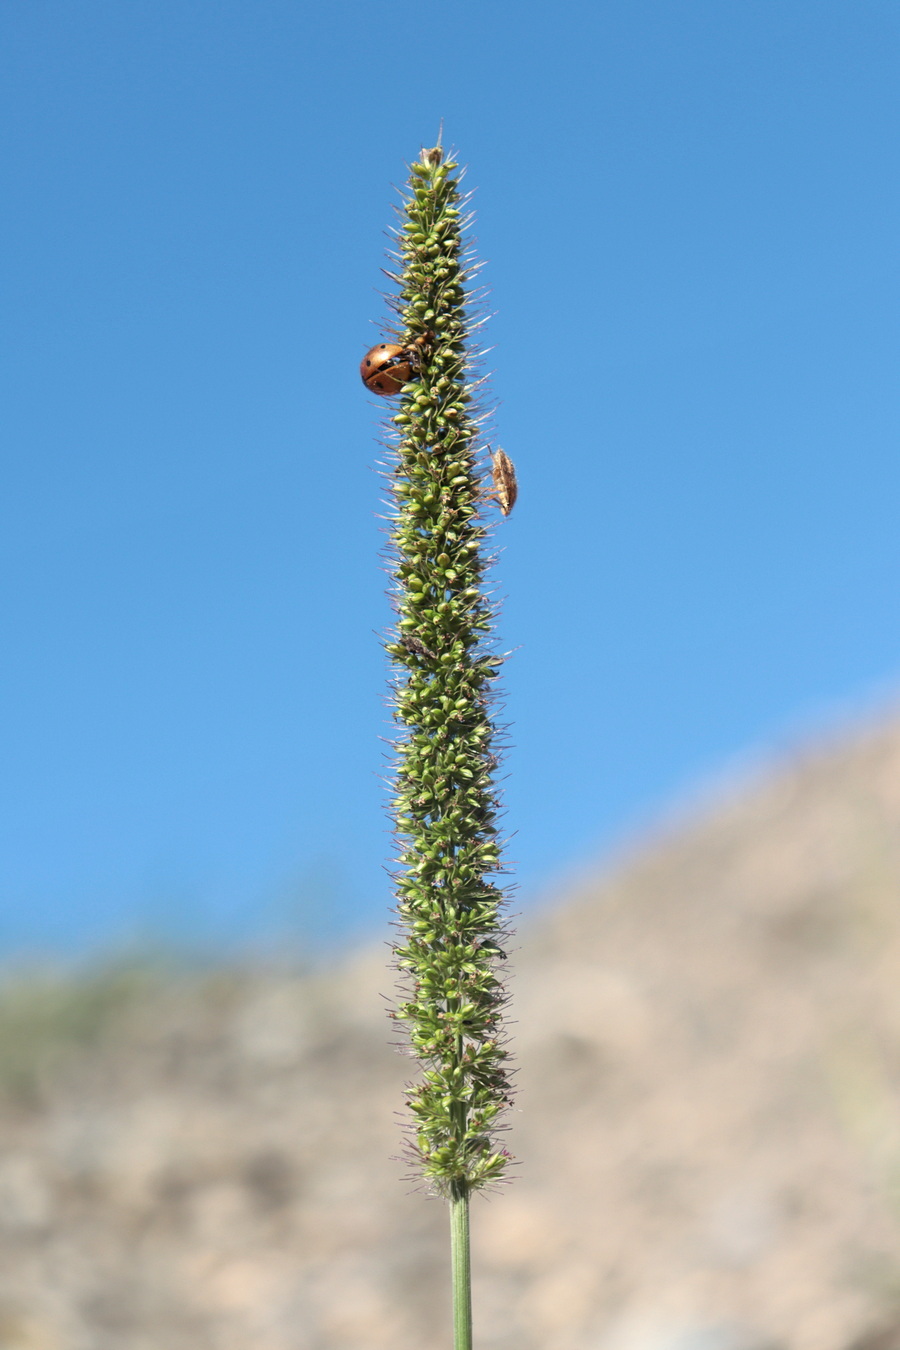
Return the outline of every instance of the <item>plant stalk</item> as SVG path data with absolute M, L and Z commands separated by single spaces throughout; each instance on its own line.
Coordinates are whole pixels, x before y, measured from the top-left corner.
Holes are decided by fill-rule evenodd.
M 389 1014 L 405 1028 L 405 1046 L 419 1064 L 419 1077 L 406 1087 L 409 1122 L 407 1152 L 418 1176 L 450 1203 L 454 1350 L 472 1350 L 469 1226 L 469 1193 L 502 1180 L 511 1157 L 497 1138 L 511 1094 L 504 1022 L 506 939 L 498 793 L 495 777 L 503 733 L 494 720 L 493 690 L 503 659 L 495 650 L 495 607 L 488 583 L 491 500 L 506 515 L 514 499 L 510 463 L 490 454 L 477 355 L 471 350 L 480 293 L 471 287 L 479 268 L 464 237 L 470 218 L 468 196 L 460 192 L 456 163 L 438 147 L 426 149 L 410 169 L 389 275 L 399 289 L 390 299 L 396 321 L 390 339 L 367 353 L 361 373 L 369 391 L 398 400 L 386 425 L 391 506 L 389 555 L 396 623 L 385 644 L 393 665 L 393 714 L 398 730 L 395 746 L 392 806 L 398 849 L 394 879 L 399 933 L 392 949 L 401 978 L 399 1004 Z M 489 493 L 486 470 L 492 465 L 495 493 Z M 497 474 L 506 464 L 509 470 L 498 487 Z
M 454 1338 L 454 1350 L 472 1350 L 472 1321 L 469 1192 L 468 1187 L 463 1183 L 452 1187 L 450 1199 L 452 1286 Z

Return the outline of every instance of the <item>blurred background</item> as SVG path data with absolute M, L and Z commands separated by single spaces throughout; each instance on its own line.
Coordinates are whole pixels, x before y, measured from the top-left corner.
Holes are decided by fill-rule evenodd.
M 443 133 L 469 167 L 494 314 L 488 332 L 499 441 L 518 465 L 521 500 L 500 533 L 509 720 L 515 725 L 505 790 L 523 944 L 516 958 L 523 1097 L 512 1144 L 526 1159 L 514 1188 L 479 1212 L 482 1344 L 567 1350 L 891 1350 L 900 1311 L 900 820 L 898 459 L 900 10 L 894 0 L 667 0 L 395 10 L 250 0 L 8 0 L 0 9 L 2 384 L 2 902 L 0 918 L 0 1349 L 434 1347 L 445 1344 L 441 1207 L 398 1186 L 394 1113 L 405 1065 L 385 1045 L 388 826 L 383 815 L 385 628 L 375 402 L 360 387 L 356 362 L 381 332 L 385 232 L 407 162 Z

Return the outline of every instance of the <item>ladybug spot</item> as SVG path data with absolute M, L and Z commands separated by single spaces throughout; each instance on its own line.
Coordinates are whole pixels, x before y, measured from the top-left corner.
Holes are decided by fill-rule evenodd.
M 371 360 L 368 358 L 366 358 L 366 365 L 367 367 L 371 366 Z

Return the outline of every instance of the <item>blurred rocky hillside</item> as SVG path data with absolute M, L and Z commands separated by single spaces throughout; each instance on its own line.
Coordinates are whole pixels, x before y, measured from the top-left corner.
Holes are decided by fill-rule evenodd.
M 513 962 L 521 1093 L 509 1143 L 522 1161 L 513 1184 L 475 1206 L 477 1340 L 482 1350 L 898 1350 L 900 1317 L 900 722 L 803 754 L 664 833 L 526 927 Z M 382 997 L 392 986 L 379 949 L 326 976 L 234 971 L 176 976 L 126 969 L 76 981 L 24 976 L 0 988 L 0 1350 L 435 1350 L 449 1346 L 445 1214 L 440 1203 L 409 1191 L 396 1161 L 399 1088 L 409 1064 L 391 1051 Z

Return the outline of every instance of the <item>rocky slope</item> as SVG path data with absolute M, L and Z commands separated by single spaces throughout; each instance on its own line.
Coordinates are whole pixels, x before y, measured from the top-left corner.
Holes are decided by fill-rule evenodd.
M 799 756 L 655 839 L 527 927 L 514 962 L 520 1097 L 510 1144 L 522 1161 L 514 1184 L 475 1207 L 476 1309 L 480 1350 L 896 1350 L 900 1297 L 900 721 Z M 22 981 L 0 991 L 0 1350 L 436 1350 L 449 1344 L 444 1209 L 401 1183 L 395 1114 L 406 1063 L 391 1052 L 381 997 L 392 986 L 379 951 L 324 977 L 233 971 L 178 979 L 123 972 L 80 982 Z

